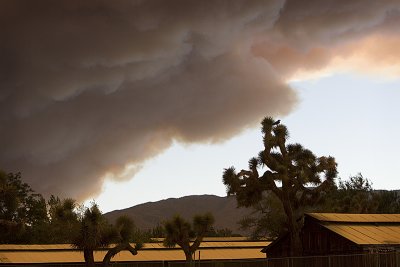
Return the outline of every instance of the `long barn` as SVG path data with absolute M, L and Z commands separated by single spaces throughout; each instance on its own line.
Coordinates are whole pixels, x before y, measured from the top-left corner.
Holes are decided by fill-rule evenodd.
M 73 248 L 68 244 L 62 244 L 58 245 L 0 245 L 0 266 L 53 266 L 64 267 L 73 266 L 75 267 L 84 266 L 84 260 L 82 252 Z M 238 237 L 228 238 L 206 238 L 202 243 L 200 248 L 195 255 L 196 262 L 215 261 L 243 261 L 252 262 L 266 259 L 261 249 L 270 243 L 266 241 L 249 241 L 245 238 Z M 128 251 L 124 251 L 116 255 L 112 260 L 112 266 L 138 266 L 177 266 L 185 261 L 185 256 L 183 252 L 179 247 L 171 248 L 164 247 L 161 240 L 157 240 L 153 243 L 146 243 L 142 249 L 138 251 L 137 255 L 133 256 Z M 97 250 L 94 255 L 96 263 L 100 263 L 107 251 L 105 250 Z

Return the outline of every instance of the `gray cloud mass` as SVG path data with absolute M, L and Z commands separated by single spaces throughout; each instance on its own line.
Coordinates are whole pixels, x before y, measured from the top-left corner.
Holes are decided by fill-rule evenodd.
M 143 1 L 44 1 L 3 0 L 0 5 L 0 167 L 8 171 L 21 171 L 25 180 L 38 192 L 83 199 L 99 192 L 106 174 L 114 173 L 114 179 L 127 179 L 130 175 L 118 175 L 129 165 L 137 166 L 169 147 L 174 140 L 181 142 L 218 142 L 228 139 L 248 127 L 254 127 L 264 115 L 282 116 L 292 111 L 297 102 L 296 93 L 285 80 L 299 69 L 317 70 L 327 65 L 335 53 L 351 54 L 353 50 L 340 48 L 376 33 L 399 36 L 397 30 L 390 22 L 399 18 L 399 1 L 238 1 L 199 1 L 195 0 Z

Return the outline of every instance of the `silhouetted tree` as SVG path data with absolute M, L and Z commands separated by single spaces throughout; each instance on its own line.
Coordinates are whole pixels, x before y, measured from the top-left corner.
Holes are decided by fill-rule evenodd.
M 239 237 L 242 235 L 233 232 L 232 230 L 228 228 L 214 229 L 214 227 L 213 226 L 207 234 L 208 237 Z
M 249 170 L 243 170 L 237 173 L 234 167 L 226 168 L 223 173 L 223 181 L 227 188 L 228 195 L 235 195 L 240 206 L 250 206 L 255 205 L 261 201 L 264 193 L 270 191 L 274 193 L 281 202 L 286 216 L 286 227 L 289 233 L 291 249 L 291 255 L 302 255 L 302 244 L 300 238 L 300 233 L 303 223 L 304 208 L 317 202 L 321 194 L 334 184 L 334 180 L 337 174 L 336 163 L 334 157 L 316 157 L 310 150 L 306 149 L 300 144 L 286 144 L 289 134 L 285 124 L 276 124 L 272 117 L 266 117 L 262 122 L 262 128 L 264 148 L 257 157 L 249 159 Z M 264 171 L 259 175 L 259 170 Z
M 49 240 L 50 243 L 70 243 L 74 241 L 73 239 L 75 235 L 79 230 L 78 211 L 77 212 L 78 206 L 75 200 L 68 198 L 61 200 L 59 198 L 52 195 L 48 201 L 49 213 L 50 220 L 49 231 L 51 234 Z
M 214 222 L 214 218 L 211 213 L 206 213 L 208 214 L 194 216 L 192 225 L 188 222 L 178 215 L 174 216 L 170 221 L 165 222 L 165 227 L 166 237 L 164 240 L 164 245 L 167 247 L 173 247 L 177 245 L 181 247 L 185 255 L 186 261 L 189 266 L 192 264 L 193 257 L 192 257 L 195 252 L 199 247 L 203 239 L 203 238 L 210 229 Z M 194 240 L 191 244 L 191 238 L 194 238 Z
M 377 207 L 377 212 L 375 213 L 385 213 L 389 214 L 394 213 L 400 213 L 400 198 L 399 191 L 397 191 L 380 190 L 375 192 L 378 204 Z
M 162 224 L 160 223 L 157 224 L 157 225 L 150 230 L 150 237 L 155 238 L 160 238 L 165 237 L 165 230 Z
M 40 227 L 43 229 L 44 225 L 48 223 L 47 213 L 45 200 L 41 195 L 34 192 L 28 184 L 23 182 L 21 178 L 21 173 L 6 173 L 0 170 L 0 243 L 31 243 L 38 234 L 33 232 Z
M 239 221 L 240 229 L 245 231 L 250 232 L 250 239 L 256 239 L 265 238 L 272 239 L 276 238 L 288 229 L 285 226 L 286 218 L 282 203 L 276 195 L 271 193 L 267 193 L 262 195 L 262 199 L 258 202 L 253 205 L 252 206 L 253 211 Z
M 400 212 L 400 198 L 398 192 L 394 191 L 380 190 L 373 190 L 372 184 L 368 179 L 363 177 L 360 172 L 359 174 L 352 176 L 347 180 L 340 180 L 336 189 L 330 191 L 322 201 L 320 206 L 316 211 L 323 212 L 356 213 L 396 213 Z
M 118 218 L 115 225 L 115 230 L 117 234 L 115 241 L 118 243 L 115 246 L 109 249 L 105 256 L 103 260 L 103 265 L 104 267 L 108 266 L 110 261 L 115 255 L 124 250 L 128 250 L 132 255 L 137 255 L 137 250 L 142 249 L 142 244 L 141 240 L 133 240 L 135 236 L 134 237 L 135 229 L 134 222 L 127 216 L 122 215 Z M 130 243 L 130 241 L 135 241 L 135 248 Z
M 21 243 L 48 243 L 49 238 L 49 220 L 47 212 L 47 207 L 46 202 L 44 198 L 41 194 L 31 193 L 27 198 L 25 202 L 24 208 L 26 217 L 25 224 L 26 224 L 24 237 Z
M 93 252 L 97 249 L 102 248 L 107 248 L 110 243 L 115 239 L 116 233 L 108 223 L 99 209 L 97 205 L 93 203 L 91 207 L 86 208 L 83 215 L 80 219 L 80 226 L 79 231 L 76 236 L 72 246 L 83 251 L 84 255 L 84 259 L 87 267 L 94 267 L 95 265 Z
M 359 175 L 351 176 L 348 180 L 344 180 L 339 179 L 338 186 L 327 193 L 325 197 L 321 199 L 321 203 L 320 207 L 316 208 L 316 212 L 325 212 L 348 213 L 375 213 L 378 204 L 374 196 L 374 192 L 372 188 L 369 180 L 364 178 L 361 174 L 357 174 Z

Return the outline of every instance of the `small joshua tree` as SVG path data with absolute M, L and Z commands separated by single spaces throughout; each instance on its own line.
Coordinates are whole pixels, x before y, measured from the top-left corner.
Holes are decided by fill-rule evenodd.
M 191 265 L 193 259 L 192 256 L 199 247 L 203 239 L 203 238 L 210 229 L 214 222 L 214 218 L 211 213 L 206 213 L 208 214 L 194 216 L 192 225 L 188 222 L 178 215 L 174 216 L 170 221 L 168 221 L 164 224 L 166 235 L 164 242 L 164 246 L 169 247 L 173 247 L 176 245 L 180 246 L 185 254 L 187 265 Z M 194 241 L 191 239 L 194 238 Z
M 142 242 L 137 241 L 134 247 L 129 243 L 133 239 L 135 227 L 134 222 L 127 216 L 122 215 L 118 218 L 115 225 L 115 229 L 117 237 L 117 244 L 113 247 L 109 249 L 105 256 L 103 260 L 103 265 L 104 267 L 108 266 L 110 261 L 115 255 L 124 250 L 128 250 L 132 255 L 137 255 L 137 251 L 142 247 Z

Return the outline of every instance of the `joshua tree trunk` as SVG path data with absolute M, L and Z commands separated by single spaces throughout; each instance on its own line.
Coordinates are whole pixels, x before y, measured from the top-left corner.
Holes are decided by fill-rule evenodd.
M 291 201 L 290 198 L 289 194 L 282 194 L 284 195 L 282 201 L 283 206 L 287 217 L 287 226 L 289 231 L 290 239 L 290 256 L 301 256 L 303 251 L 302 250 L 302 244 L 300 236 L 300 234 L 302 226 L 302 222 L 300 219 L 300 222 L 298 216 L 299 211 L 294 209 Z
M 300 230 L 299 232 L 296 228 L 295 230 L 291 231 L 290 236 L 290 241 L 291 247 L 290 256 L 301 256 L 302 254 L 302 244 L 300 236 Z
M 193 265 L 193 260 L 191 251 L 190 250 L 188 251 L 183 252 L 185 253 L 186 261 L 186 266 L 190 267 L 191 266 Z
M 193 255 L 194 254 L 190 251 L 185 251 L 186 262 L 186 266 L 189 267 L 194 266 Z
M 84 249 L 84 256 L 85 262 L 87 267 L 95 267 L 93 252 L 93 250 L 89 249 Z
M 127 243 L 122 243 L 110 249 L 104 257 L 103 262 L 103 267 L 107 267 L 108 266 L 111 259 L 112 258 L 117 254 L 123 250 L 127 250 L 133 255 L 137 255 L 137 250 L 133 247 L 131 246 L 129 242 L 125 242 Z

